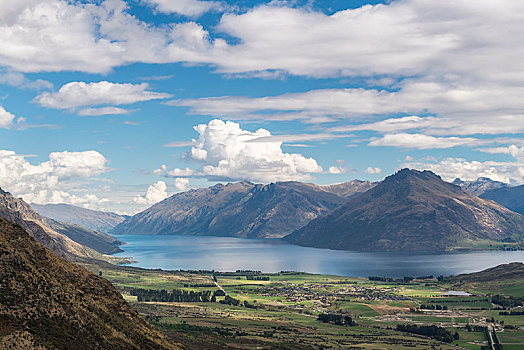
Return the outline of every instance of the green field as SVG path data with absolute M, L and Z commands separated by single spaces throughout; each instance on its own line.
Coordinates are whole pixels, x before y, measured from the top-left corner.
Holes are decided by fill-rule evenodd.
M 524 344 L 524 317 L 499 315 L 500 310 L 495 310 L 487 293 L 521 297 L 524 283 L 521 279 L 484 283 L 453 283 L 435 280 L 382 282 L 359 278 L 299 273 L 264 274 L 260 273 L 203 273 L 151 270 L 102 264 L 85 266 L 111 281 L 138 312 L 175 340 L 186 345 L 188 349 L 225 349 L 229 348 L 294 349 L 346 348 L 379 349 L 447 349 L 456 348 L 479 349 L 488 343 L 484 329 L 489 324 L 497 329 L 497 335 L 504 349 L 515 349 Z M 232 298 L 238 301 L 238 306 L 218 303 L 225 298 L 220 296 L 213 302 L 138 302 L 136 296 L 129 295 L 134 288 L 171 291 L 175 289 L 191 292 L 217 291 L 220 287 Z M 452 334 L 458 333 L 459 339 L 449 344 L 422 336 L 395 331 L 396 326 L 403 324 L 443 327 Z M 331 323 L 323 323 L 316 319 L 320 313 L 350 316 L 359 326 L 342 326 Z M 475 295 L 464 297 L 445 297 L 441 295 L 447 290 L 463 290 Z M 447 309 L 421 309 L 421 305 L 438 305 Z

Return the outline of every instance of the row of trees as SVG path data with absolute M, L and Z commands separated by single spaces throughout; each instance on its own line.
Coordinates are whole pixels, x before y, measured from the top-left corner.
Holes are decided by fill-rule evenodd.
M 422 326 L 406 324 L 405 325 L 399 324 L 396 329 L 399 331 L 405 332 L 422 335 L 444 342 L 450 343 L 454 340 L 459 340 L 459 333 L 457 332 L 454 334 L 441 327 L 435 326 L 434 325 L 428 326 Z
M 429 304 L 422 304 L 421 306 L 420 304 L 420 309 L 435 310 L 448 310 L 448 306 L 444 305 L 435 304 L 437 305 Z
M 158 290 L 135 288 L 130 291 L 130 295 L 136 296 L 139 302 L 146 302 L 150 301 L 159 302 L 216 302 L 217 293 L 224 293 L 218 290 L 213 293 L 210 291 L 203 291 L 199 292 L 174 289 L 170 292 L 163 290 Z
M 253 276 L 247 275 L 246 278 L 248 280 L 264 281 L 268 281 L 271 279 L 267 276 Z
M 477 299 L 463 298 L 459 298 L 461 299 L 457 299 L 433 300 L 427 300 L 427 302 L 432 303 L 466 303 L 485 302 L 489 302 L 489 299 Z
M 219 303 L 224 304 L 236 306 L 240 305 L 240 300 L 236 299 L 233 298 L 227 295 L 226 295 L 224 299 L 219 301 Z
M 491 301 L 492 303 L 506 307 L 512 307 L 523 306 L 523 298 L 513 297 L 505 297 L 501 295 L 496 295 L 492 296 Z
M 498 313 L 500 314 L 499 315 L 513 316 L 517 316 L 524 315 L 524 311 L 502 311 Z
M 318 320 L 324 323 L 334 323 L 335 325 L 348 326 L 356 326 L 357 324 L 352 320 L 351 316 L 347 315 L 336 314 L 330 313 L 320 313 L 317 319 Z

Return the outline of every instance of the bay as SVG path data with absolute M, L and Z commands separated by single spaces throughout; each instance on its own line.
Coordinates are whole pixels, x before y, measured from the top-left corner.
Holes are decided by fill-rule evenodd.
M 441 254 L 420 254 L 338 251 L 334 250 L 303 247 L 288 244 L 279 240 L 248 239 L 225 237 L 162 235 L 120 235 L 116 238 L 128 243 L 120 247 L 125 251 L 114 256 L 131 257 L 136 261 L 130 265 L 145 268 L 159 268 L 167 270 L 212 270 L 221 271 L 256 270 L 264 272 L 297 271 L 313 273 L 360 277 L 375 276 L 393 277 L 435 275 L 454 275 L 479 271 L 500 264 L 524 260 L 524 251 L 482 251 Z

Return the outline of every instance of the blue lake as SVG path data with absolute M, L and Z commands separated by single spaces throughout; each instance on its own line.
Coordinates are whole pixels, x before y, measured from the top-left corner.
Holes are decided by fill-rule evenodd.
M 524 260 L 524 251 L 491 251 L 445 254 L 416 254 L 368 253 L 309 248 L 292 245 L 276 240 L 244 239 L 238 238 L 201 236 L 120 235 L 116 238 L 128 243 L 120 247 L 125 251 L 114 255 L 131 257 L 138 262 L 130 265 L 146 268 L 159 268 L 173 270 L 201 270 L 234 271 L 239 269 L 250 270 L 259 270 L 265 272 L 274 272 L 289 270 L 313 273 L 363 277 L 374 275 L 393 277 L 433 275 L 452 275 L 479 271 L 500 264 Z

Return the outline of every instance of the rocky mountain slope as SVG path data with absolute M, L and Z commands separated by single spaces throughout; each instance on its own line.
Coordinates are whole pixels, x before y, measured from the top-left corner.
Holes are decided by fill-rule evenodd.
M 110 282 L 93 274 L 82 268 L 59 257 L 28 235 L 21 226 L 0 218 L 0 349 L 176 349 L 176 345 L 167 340 L 132 309 Z
M 319 186 L 322 190 L 339 195 L 340 196 L 348 199 L 354 196 L 365 192 L 374 187 L 378 183 L 368 181 L 358 180 L 356 179 L 351 181 L 337 184 Z
M 0 216 L 19 225 L 39 242 L 60 256 L 72 260 L 79 258 L 101 257 L 101 253 L 111 253 L 119 251 L 118 245 L 123 243 L 108 235 L 103 233 L 87 230 L 78 226 L 58 222 L 44 217 L 38 214 L 26 203 L 21 199 L 14 198 L 11 194 L 0 189 Z
M 490 201 L 483 200 L 464 191 L 458 186 L 442 181 L 440 177 L 429 171 L 420 172 L 413 170 L 403 169 L 385 180 L 370 190 L 352 199 L 327 214 L 312 221 L 307 225 L 287 236 L 285 240 L 291 243 L 307 246 L 336 249 L 372 251 L 445 251 L 460 247 L 470 247 L 473 242 L 483 240 L 521 239 L 524 232 L 524 217 Z
M 209 188 L 202 188 L 174 195 L 126 220 L 114 228 L 112 232 L 120 234 L 165 234 L 226 236 L 258 238 L 279 238 L 301 227 L 311 220 L 337 207 L 346 201 L 346 197 L 368 188 L 370 183 L 357 181 L 353 183 L 336 185 L 332 187 L 296 182 L 279 182 L 266 185 L 255 184 L 246 181 L 224 185 L 219 184 Z
M 488 191 L 484 192 L 480 197 L 484 199 L 492 200 L 511 210 L 519 213 L 524 215 L 524 185 L 520 185 L 522 186 L 508 187 L 495 189 Z
M 126 216 L 120 215 L 115 213 L 98 211 L 88 209 L 66 204 L 47 204 L 43 205 L 32 203 L 31 206 L 38 214 L 52 219 L 58 221 L 80 226 L 91 230 L 103 232 L 109 232 L 114 227 L 126 219 Z
M 458 281 L 465 282 L 478 282 L 480 283 L 490 281 L 513 280 L 524 280 L 524 263 L 520 262 L 511 262 L 513 263 L 499 265 L 482 271 L 467 274 L 463 274 L 455 276 L 451 276 L 447 279 L 454 282 Z
M 485 177 L 481 177 L 474 181 L 464 181 L 458 178 L 455 179 L 452 183 L 456 185 L 461 187 L 464 191 L 468 192 L 476 196 L 479 196 L 485 192 L 494 189 L 507 187 L 508 184 L 501 182 L 492 180 Z

